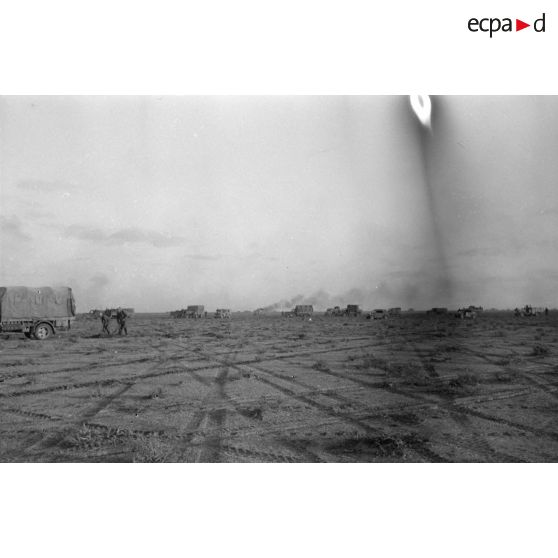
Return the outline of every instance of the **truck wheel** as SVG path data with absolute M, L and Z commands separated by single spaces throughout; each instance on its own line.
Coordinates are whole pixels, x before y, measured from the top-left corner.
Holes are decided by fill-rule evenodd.
M 53 333 L 53 329 L 49 324 L 45 323 L 39 323 L 34 329 L 34 335 L 35 339 L 39 340 L 43 340 L 49 338 Z

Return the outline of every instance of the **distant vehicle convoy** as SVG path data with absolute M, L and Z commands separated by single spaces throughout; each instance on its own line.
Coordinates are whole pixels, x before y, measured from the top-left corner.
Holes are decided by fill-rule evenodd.
M 40 340 L 46 339 L 60 330 L 68 330 L 76 316 L 76 304 L 70 287 L 41 287 L 37 288 L 21 287 L 0 287 L 0 333 L 22 333 L 29 338 Z M 169 312 L 173 318 L 196 318 L 209 317 L 203 305 L 190 305 L 185 309 Z M 359 305 L 350 304 L 344 309 L 336 306 L 325 311 L 325 316 L 334 316 L 357 317 L 363 315 Z M 401 316 L 402 312 L 400 306 L 387 309 L 377 309 L 366 313 L 366 319 L 379 320 Z M 282 312 L 282 316 L 310 318 L 314 313 L 313 305 L 296 305 L 292 311 Z M 470 305 L 469 307 L 460 308 L 452 315 L 463 320 L 476 318 L 479 313 L 483 311 L 483 307 Z M 514 310 L 515 316 L 531 317 L 549 313 L 549 308 L 526 306 Z M 446 307 L 434 307 L 426 311 L 426 315 L 441 316 L 451 315 Z M 231 319 L 231 309 L 217 308 L 213 318 L 222 319 Z M 97 318 L 107 310 L 91 310 L 88 315 Z M 117 309 L 110 307 L 110 318 L 116 318 Z M 134 314 L 134 308 L 123 308 L 128 315 Z M 265 313 L 265 309 L 258 309 L 253 313 L 256 315 Z M 416 313 L 410 309 L 406 313 Z
M 338 316 L 357 317 L 361 315 L 363 311 L 359 307 L 359 305 L 349 304 L 345 309 L 341 309 L 338 305 L 332 308 L 328 308 L 325 312 L 325 316 Z
M 205 316 L 204 305 L 191 305 L 184 309 L 170 312 L 170 315 L 175 318 L 192 318 L 197 319 L 201 318 Z
M 55 334 L 57 330 L 65 330 L 70 329 L 71 323 L 76 317 L 76 307 L 71 287 L 60 287 L 56 288 L 48 287 L 31 288 L 27 287 L 0 287 L 0 331 L 5 332 L 24 333 L 26 337 L 43 340 Z
M 345 314 L 345 310 L 340 308 L 339 306 L 336 306 L 332 308 L 328 308 L 325 312 L 325 316 L 344 316 Z
M 191 305 L 184 309 L 178 310 L 170 312 L 171 317 L 176 318 L 192 318 L 197 319 L 204 318 L 208 317 L 208 313 L 205 309 L 204 305 Z M 231 309 L 218 308 L 214 314 L 214 318 L 225 319 L 231 319 Z
M 312 317 L 314 310 L 312 305 L 296 305 L 294 309 L 290 311 L 282 312 L 282 316 L 287 317 Z

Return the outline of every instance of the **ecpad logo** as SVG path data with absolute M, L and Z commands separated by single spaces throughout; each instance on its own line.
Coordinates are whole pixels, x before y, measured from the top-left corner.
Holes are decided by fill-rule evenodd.
M 493 34 L 499 31 L 506 32 L 513 32 L 512 18 L 484 18 L 480 19 L 472 18 L 468 20 L 468 29 L 472 32 L 489 32 L 489 37 L 492 38 Z M 535 20 L 533 24 L 533 28 L 535 32 L 545 32 L 545 13 L 543 13 L 541 17 Z M 515 19 L 515 31 L 520 31 L 528 27 L 532 25 L 519 19 Z

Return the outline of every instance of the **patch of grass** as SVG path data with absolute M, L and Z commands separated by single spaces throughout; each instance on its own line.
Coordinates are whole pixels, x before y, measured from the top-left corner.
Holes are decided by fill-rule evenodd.
M 507 383 L 508 383 L 512 381 L 512 377 L 510 373 L 506 372 L 496 372 L 495 377 L 498 382 Z
M 20 385 L 24 386 L 28 386 L 33 385 L 37 383 L 37 381 L 36 377 L 32 376 L 30 376 Z
M 439 381 L 428 386 L 431 392 L 442 396 L 451 397 L 461 396 L 473 393 L 479 382 L 478 376 L 468 373 L 463 373 L 454 378 L 440 382 Z
M 247 418 L 259 420 L 263 420 L 263 411 L 261 407 L 246 407 L 248 408 L 243 408 L 239 409 L 240 414 L 246 417 Z
M 67 449 L 72 449 L 83 450 L 96 448 L 108 445 L 115 445 L 122 442 L 128 435 L 127 431 L 117 428 L 97 429 L 83 423 L 79 430 L 68 430 L 62 440 L 60 446 Z
M 550 352 L 550 348 L 545 345 L 540 344 L 536 344 L 533 348 L 531 355 L 532 356 L 545 356 L 549 354 Z
M 91 398 L 102 398 L 103 396 L 101 389 L 99 384 L 97 384 L 94 391 L 91 395 Z
M 440 347 L 440 351 L 449 352 L 457 352 L 461 350 L 461 347 L 451 344 L 445 344 L 441 346 Z
M 405 450 L 405 444 L 402 438 L 381 436 L 374 437 L 366 436 L 346 439 L 340 442 L 328 446 L 328 450 L 335 453 L 350 454 L 372 454 L 379 458 L 399 458 L 403 457 Z
M 329 367 L 325 361 L 321 360 L 316 361 L 312 366 L 313 369 L 326 372 L 330 371 Z
M 144 463 L 161 463 L 170 461 L 172 454 L 172 446 L 165 440 L 156 435 L 150 436 L 142 435 L 135 438 L 132 446 L 133 456 L 133 462 Z
M 512 358 L 510 357 L 504 357 L 495 362 L 496 365 L 501 366 L 508 366 L 511 364 L 512 360 Z
M 405 384 L 424 385 L 428 383 L 428 379 L 434 371 L 433 365 L 428 365 L 432 368 L 429 372 L 421 363 L 412 362 L 401 364 L 390 364 L 388 371 L 391 375 L 400 378 Z
M 376 357 L 372 355 L 368 355 L 360 359 L 362 360 L 353 366 L 358 369 L 364 369 L 377 368 L 385 371 L 389 371 L 390 367 L 390 363 L 385 359 Z
M 447 337 L 451 335 L 451 333 L 445 330 L 441 331 L 438 331 L 434 333 L 434 336 L 440 338 L 442 338 Z
M 475 386 L 479 384 L 479 379 L 477 375 L 469 373 L 458 374 L 457 378 L 451 380 L 447 383 L 453 387 Z

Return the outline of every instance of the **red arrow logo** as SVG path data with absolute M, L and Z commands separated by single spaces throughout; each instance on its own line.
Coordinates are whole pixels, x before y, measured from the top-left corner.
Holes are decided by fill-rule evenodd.
M 523 20 L 516 19 L 516 31 L 519 31 L 526 28 L 530 26 L 531 25 L 522 21 Z

